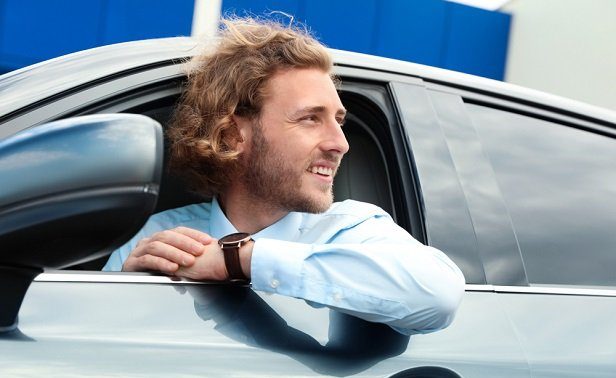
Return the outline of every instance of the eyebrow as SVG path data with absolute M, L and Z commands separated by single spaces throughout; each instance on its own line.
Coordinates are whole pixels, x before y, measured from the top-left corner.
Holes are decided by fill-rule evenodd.
M 322 113 L 326 111 L 326 107 L 322 106 L 310 106 L 308 107 L 302 108 L 292 114 L 292 118 L 296 118 L 306 114 L 315 113 Z M 346 116 L 348 110 L 344 109 L 338 109 L 340 110 L 336 111 L 336 115 L 339 115 Z

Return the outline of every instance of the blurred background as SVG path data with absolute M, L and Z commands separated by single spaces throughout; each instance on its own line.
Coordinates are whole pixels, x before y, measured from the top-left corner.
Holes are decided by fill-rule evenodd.
M 332 0 L 28 0 L 0 0 L 0 74 L 47 59 L 96 46 L 141 39 L 188 35 L 204 37 L 214 35 L 220 14 L 266 16 L 279 10 L 307 25 L 314 35 L 329 47 L 400 59 L 509 82 L 616 110 L 616 0 Z

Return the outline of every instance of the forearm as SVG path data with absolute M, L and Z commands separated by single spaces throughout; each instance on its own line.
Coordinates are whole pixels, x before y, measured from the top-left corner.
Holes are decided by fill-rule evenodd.
M 301 298 L 314 303 L 321 304 L 369 321 L 385 323 L 404 333 L 430 332 L 447 326 L 451 321 L 461 298 L 464 287 L 464 279 L 458 268 L 440 251 L 418 244 L 308 244 L 261 239 L 254 246 L 251 265 L 253 289 Z

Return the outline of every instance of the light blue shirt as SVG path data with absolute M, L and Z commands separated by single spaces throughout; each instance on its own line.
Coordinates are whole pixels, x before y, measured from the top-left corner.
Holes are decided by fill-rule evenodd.
M 316 214 L 292 212 L 277 222 L 253 235 L 254 243 L 251 264 L 251 283 L 253 289 L 304 299 L 314 306 L 326 306 L 368 321 L 384 323 L 404 334 L 425 333 L 438 330 L 450 324 L 464 292 L 464 278 L 460 270 L 445 254 L 434 248 L 421 244 L 395 223 L 385 211 L 373 205 L 351 200 L 332 204 L 326 213 Z M 120 271 L 125 260 L 140 240 L 162 230 L 183 226 L 197 229 L 218 239 L 228 234 L 238 232 L 226 217 L 215 199 L 213 201 L 165 211 L 152 216 L 141 230 L 127 243 L 112 254 L 103 270 Z

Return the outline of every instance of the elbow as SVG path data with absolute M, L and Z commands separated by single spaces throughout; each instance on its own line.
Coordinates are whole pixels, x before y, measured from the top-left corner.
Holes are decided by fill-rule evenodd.
M 448 327 L 453 321 L 462 300 L 465 290 L 465 281 L 462 274 L 459 270 L 447 275 L 440 277 L 429 285 L 423 286 L 424 292 L 422 300 L 418 301 L 416 296 L 409 295 L 406 304 L 409 310 L 408 316 L 400 320 L 395 328 L 404 334 L 414 334 L 418 333 L 422 334 L 434 332 Z
M 420 284 L 423 288 L 426 295 L 424 303 L 422 307 L 427 313 L 428 317 L 427 326 L 420 333 L 432 332 L 446 328 L 453 322 L 456 313 L 462 301 L 465 290 L 465 279 L 461 270 L 452 261 L 439 251 L 441 257 L 439 267 L 433 270 L 430 275 L 423 276 Z
M 430 332 L 443 329 L 449 326 L 453 321 L 462 300 L 465 291 L 464 284 L 465 286 L 464 278 L 460 279 L 452 280 L 446 289 L 443 289 L 435 293 L 429 310 L 432 314 L 430 323 L 431 323 L 426 332 Z

